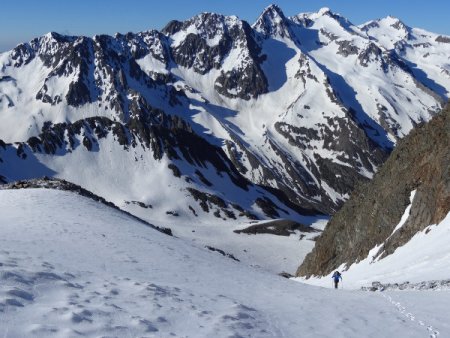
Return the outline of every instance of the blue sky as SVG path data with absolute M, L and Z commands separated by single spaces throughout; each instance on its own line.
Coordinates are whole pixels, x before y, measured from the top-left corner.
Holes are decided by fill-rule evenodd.
M 401 18 L 407 25 L 426 29 L 438 33 L 450 35 L 450 0 L 302 0 L 275 0 L 271 1 L 261 0 L 167 0 L 163 1 L 141 0 L 79 0 L 75 1 L 63 0 L 22 0 L 20 1 L 2 1 L 0 21 L 0 52 L 11 49 L 20 42 L 27 41 L 51 31 L 67 34 L 92 36 L 99 33 L 113 34 L 117 32 L 140 31 L 154 28 L 161 29 L 169 21 L 173 19 L 183 20 L 201 12 L 207 11 L 230 15 L 234 14 L 252 23 L 266 6 L 272 3 L 278 4 L 287 16 L 310 11 L 316 11 L 322 7 L 328 7 L 346 17 L 356 25 L 370 20 L 391 15 Z

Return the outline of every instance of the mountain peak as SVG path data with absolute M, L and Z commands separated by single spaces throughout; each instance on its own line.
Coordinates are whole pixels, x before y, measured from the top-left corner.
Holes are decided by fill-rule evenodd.
M 387 45 L 387 48 L 393 48 L 392 41 L 395 41 L 394 42 L 406 39 L 406 40 L 410 39 L 412 29 L 401 21 L 400 19 L 391 15 L 389 15 L 386 17 L 370 21 L 358 27 L 370 35 L 375 36 L 379 40 L 384 41 L 386 40 L 385 36 L 389 36 L 391 40 Z
M 348 20 L 338 13 L 334 12 L 328 7 L 323 7 L 317 12 L 316 16 L 318 17 L 327 16 L 335 19 L 336 20 Z
M 290 37 L 292 36 L 290 32 L 289 24 L 288 20 L 279 6 L 273 4 L 265 8 L 265 9 L 254 24 L 253 27 L 255 30 L 267 36 Z
M 240 23 L 240 19 L 236 15 L 227 16 L 212 12 L 203 12 L 184 21 L 172 20 L 162 29 L 162 33 L 168 35 L 173 35 L 181 31 L 199 34 L 206 31 L 209 39 L 213 36 L 223 34 L 226 27 L 230 27 Z
M 329 7 L 323 7 L 316 13 L 309 13 L 307 18 L 313 21 L 319 20 L 320 21 L 326 20 L 321 24 L 327 26 L 330 24 L 326 21 L 334 21 L 346 31 L 351 34 L 358 34 L 358 32 L 354 25 L 346 18 L 340 14 L 332 11 Z
M 47 40 L 64 41 L 69 40 L 73 40 L 73 37 L 65 35 L 53 31 L 47 33 L 43 36 L 42 37 Z
M 386 22 L 388 25 L 398 30 L 402 30 L 407 31 L 409 27 L 402 22 L 399 18 L 390 15 L 385 18 L 381 20 Z
M 382 19 L 383 20 L 389 20 L 398 22 L 402 21 L 400 19 L 392 15 L 388 15 L 388 16 Z
M 285 17 L 283 12 L 279 6 L 275 4 L 271 4 L 265 8 L 261 16 L 266 15 L 274 15 L 274 14 L 281 17 Z
M 318 15 L 322 16 L 325 15 L 332 13 L 329 7 L 323 7 L 318 11 Z

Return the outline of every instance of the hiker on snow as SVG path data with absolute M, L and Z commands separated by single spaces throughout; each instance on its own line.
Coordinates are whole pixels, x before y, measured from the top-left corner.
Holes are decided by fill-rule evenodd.
M 342 280 L 342 278 L 341 274 L 337 271 L 336 270 L 332 276 L 332 277 L 334 281 L 334 285 L 336 290 L 338 287 L 339 279 Z

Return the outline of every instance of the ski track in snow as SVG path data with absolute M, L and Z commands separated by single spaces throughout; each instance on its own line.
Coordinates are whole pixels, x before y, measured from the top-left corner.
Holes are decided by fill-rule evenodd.
M 425 327 L 429 333 L 429 337 L 432 338 L 437 338 L 440 334 L 440 333 L 437 329 L 430 325 L 428 325 L 423 321 L 419 319 L 417 319 L 415 315 L 412 313 L 408 311 L 408 309 L 399 302 L 395 301 L 391 296 L 387 295 L 382 292 L 378 293 L 387 300 L 393 305 L 397 308 L 398 311 L 411 321 L 415 322 L 422 327 Z

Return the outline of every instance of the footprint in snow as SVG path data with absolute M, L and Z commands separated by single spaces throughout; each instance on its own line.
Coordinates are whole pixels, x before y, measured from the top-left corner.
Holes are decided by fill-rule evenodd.
M 434 330 L 432 326 L 428 326 L 427 329 L 430 333 L 430 338 L 437 338 L 437 337 L 440 333 L 439 331 L 435 330 Z
M 411 313 L 407 313 L 406 316 L 407 317 L 412 321 L 416 320 L 415 319 L 415 318 Z
M 34 300 L 34 296 L 30 293 L 23 290 L 19 289 L 16 289 L 18 288 L 7 291 L 8 295 L 14 296 L 23 300 L 32 302 Z
M 388 299 L 390 303 L 394 305 L 398 310 L 399 312 L 403 314 L 412 321 L 415 321 L 415 316 L 411 313 L 407 312 L 405 315 L 406 309 L 404 306 L 402 306 L 400 302 L 396 302 L 389 296 L 387 296 L 383 294 L 382 296 L 387 299 Z M 437 338 L 440 334 L 439 330 L 435 330 L 432 326 L 427 326 L 427 329 L 430 334 L 429 338 Z M 416 322 L 421 326 L 425 326 L 425 323 L 420 320 Z
M 78 313 L 73 312 L 72 315 L 72 319 L 71 317 L 72 322 L 77 324 L 82 322 L 85 321 L 91 323 L 94 321 L 91 318 L 93 314 L 91 311 L 87 310 L 84 310 Z
M 19 307 L 24 307 L 24 305 L 16 299 L 14 299 L 8 298 L 7 300 L 6 298 L 5 304 L 10 306 Z

